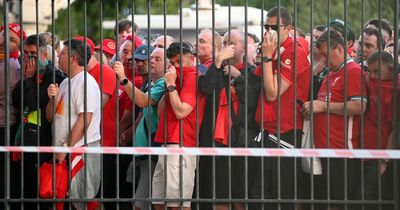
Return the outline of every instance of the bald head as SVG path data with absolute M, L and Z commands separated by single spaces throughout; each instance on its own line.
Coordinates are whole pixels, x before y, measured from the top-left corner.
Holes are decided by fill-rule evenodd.
M 165 49 L 168 48 L 171 43 L 175 42 L 175 39 L 172 37 L 168 35 L 164 36 L 165 35 L 160 35 L 162 36 L 157 37 L 155 41 L 153 42 L 152 46 L 156 48 L 165 48 Z M 166 38 L 166 47 L 164 45 L 165 39 L 163 38 Z
M 231 41 L 234 36 L 235 38 L 235 39 L 242 42 L 242 43 L 244 47 L 244 42 L 245 36 L 243 32 L 237 29 L 234 29 L 230 31 Z M 228 40 L 229 36 L 229 31 L 224 34 L 224 46 L 225 44 L 225 40 Z

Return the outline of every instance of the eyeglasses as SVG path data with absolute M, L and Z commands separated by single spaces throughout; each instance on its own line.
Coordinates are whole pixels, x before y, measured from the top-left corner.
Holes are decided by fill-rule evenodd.
M 273 25 L 265 24 L 264 26 L 265 30 L 269 30 L 270 27 L 271 29 L 277 31 L 278 30 L 278 26 L 282 26 L 280 27 L 284 26 L 288 26 L 286 25 Z

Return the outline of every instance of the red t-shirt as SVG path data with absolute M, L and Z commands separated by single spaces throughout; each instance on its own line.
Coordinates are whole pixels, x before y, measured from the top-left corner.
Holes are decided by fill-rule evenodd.
M 306 52 L 297 40 L 294 44 L 294 38 L 290 36 L 280 46 L 280 62 L 281 77 L 290 84 L 289 88 L 280 96 L 280 133 L 284 133 L 296 129 L 302 129 L 303 125 L 303 118 L 299 110 L 300 106 L 295 104 L 295 99 L 294 92 L 296 91 L 296 98 L 303 102 L 308 101 L 310 82 L 310 64 Z M 269 102 L 264 98 L 263 102 L 260 97 L 256 113 L 255 119 L 257 123 L 261 124 L 261 105 L 263 106 L 264 112 L 263 121 L 264 119 L 264 128 L 270 133 L 276 133 L 278 126 L 277 122 L 278 104 L 277 100 Z M 278 73 L 278 59 L 273 59 L 272 64 L 274 70 L 274 74 Z M 262 69 L 260 65 L 255 71 L 256 75 L 261 76 Z M 297 79 L 296 89 L 295 90 L 294 84 L 295 76 Z M 296 108 L 296 123 L 294 123 L 294 114 Z M 296 67 L 294 55 L 295 47 L 296 49 Z M 265 94 L 262 90 L 260 94 Z M 275 53 L 273 57 L 277 57 Z
M 115 146 L 116 144 L 115 138 L 116 134 L 116 123 L 115 125 L 116 117 L 116 96 L 117 98 L 116 89 L 116 75 L 113 69 L 107 65 L 103 64 L 102 69 L 103 74 L 101 92 L 110 96 L 110 98 L 105 105 L 103 109 L 102 123 L 103 129 L 103 137 L 102 135 L 103 142 L 103 146 Z M 89 74 L 92 75 L 100 87 L 100 63 L 97 63 L 89 72 Z
M 132 110 L 133 103 L 124 88 L 124 86 L 120 85 L 119 88 L 119 119 L 121 119 L 125 110 Z M 128 80 L 132 82 L 132 79 L 133 77 L 130 71 L 125 71 L 126 76 Z M 138 84 L 142 85 L 142 79 L 140 83 L 135 82 L 135 86 L 140 89 L 140 85 L 139 87 L 137 86 Z M 134 78 L 138 77 L 136 73 Z M 141 79 L 143 77 L 139 76 L 140 78 Z
M 314 132 L 315 146 L 318 148 L 326 148 L 343 149 L 348 148 L 350 149 L 355 148 L 359 148 L 359 137 L 360 115 L 352 116 L 347 115 L 347 136 L 348 140 L 346 146 L 344 139 L 344 130 L 345 132 L 344 124 L 345 120 L 343 115 L 329 114 L 329 130 L 327 130 L 327 113 L 314 113 Z M 347 98 L 344 98 L 345 84 L 345 75 L 344 64 L 337 72 L 331 71 L 329 73 L 323 81 L 318 94 L 317 100 L 326 102 L 328 95 L 328 85 L 329 85 L 329 94 L 330 102 L 343 102 L 353 100 L 366 100 L 366 84 L 360 80 L 363 75 L 359 65 L 351 59 L 347 63 Z M 329 144 L 328 146 L 327 135 L 329 131 Z M 329 84 L 327 84 L 328 79 L 329 77 Z M 365 93 L 361 93 L 363 89 Z
M 186 103 L 190 105 L 193 109 L 191 113 L 186 117 L 182 120 L 183 130 L 183 146 L 188 147 L 195 147 L 197 142 L 196 141 L 196 131 L 200 128 L 202 121 L 203 114 L 205 105 L 205 99 L 203 95 L 198 92 L 198 100 L 196 100 L 196 85 L 197 81 L 196 76 L 196 67 L 183 67 L 182 71 L 183 75 L 183 85 L 184 86 L 180 87 L 180 69 L 176 69 L 178 76 L 175 83 L 182 103 Z M 167 143 L 179 144 L 180 140 L 179 119 L 177 119 L 171 106 L 168 92 L 165 94 L 166 106 L 165 110 L 164 107 L 159 110 L 160 115 L 159 123 L 155 137 L 155 142 L 163 144 L 165 139 Z M 198 125 L 196 130 L 196 106 L 198 107 Z M 164 112 L 166 112 L 166 117 L 167 125 L 164 124 Z M 166 139 L 164 137 L 164 130 L 166 126 L 167 132 Z
M 368 89 L 368 101 L 369 103 L 367 112 L 365 113 L 364 136 L 364 149 L 385 149 L 387 145 L 388 138 L 392 130 L 393 116 L 394 107 L 393 106 L 393 94 L 394 92 L 393 81 L 381 81 L 380 87 L 378 84 L 378 80 L 371 77 L 367 83 Z M 381 126 L 381 133 L 380 131 L 381 138 L 380 147 L 378 144 L 378 134 L 379 136 L 378 127 L 378 89 L 382 90 L 381 91 L 380 106 L 381 120 L 380 118 Z M 400 97 L 400 87 L 398 87 L 398 92 Z M 400 116 L 397 118 L 400 119 Z M 400 76 L 399 81 L 400 83 Z

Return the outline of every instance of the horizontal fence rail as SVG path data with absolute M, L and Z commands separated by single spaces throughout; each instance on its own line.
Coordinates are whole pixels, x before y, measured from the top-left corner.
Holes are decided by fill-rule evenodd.
M 63 210 L 115 210 L 178 210 L 328 210 L 387 210 L 400 210 L 400 95 L 400 27 L 399 0 L 363 1 L 334 0 L 320 1 L 277 0 L 271 1 L 242 0 L 90 0 L 0 0 L 0 144 L 0 210 Z

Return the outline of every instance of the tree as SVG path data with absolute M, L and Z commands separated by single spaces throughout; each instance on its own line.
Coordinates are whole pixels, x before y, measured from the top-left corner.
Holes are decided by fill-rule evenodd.
M 362 1 L 340 0 L 330 0 L 330 6 L 328 11 L 328 1 L 294 0 L 281 0 L 281 5 L 289 9 L 299 28 L 306 33 L 311 31 L 311 17 L 312 15 L 314 25 L 327 24 L 329 20 L 327 19 L 338 18 L 344 20 L 345 7 L 347 10 L 347 17 L 348 27 L 354 30 L 356 36 L 360 33 L 363 23 L 368 19 L 379 16 L 379 1 Z M 100 1 L 103 5 L 103 20 L 116 20 L 116 1 L 119 4 L 118 19 L 122 19 L 132 13 L 132 6 L 134 9 L 134 14 L 147 14 L 149 4 L 151 14 L 163 14 L 165 5 L 167 14 L 178 14 L 180 5 L 180 0 L 122 0 L 114 1 L 102 0 L 87 1 L 87 33 L 97 44 L 100 38 Z M 71 32 L 72 36 L 79 34 L 84 35 L 84 26 L 83 22 L 84 18 L 84 1 L 80 0 L 73 3 L 70 8 Z M 261 8 L 264 2 L 264 9 L 268 10 L 279 3 L 277 1 L 243 0 L 214 0 L 214 3 L 226 6 L 230 4 L 233 6 L 243 6 L 246 2 L 248 6 Z M 67 39 L 68 35 L 68 9 L 59 10 L 55 26 L 57 34 L 63 39 Z M 396 0 L 381 0 L 381 17 L 387 19 L 392 25 L 397 15 L 394 14 L 394 5 Z M 183 7 L 187 7 L 196 2 L 195 0 L 182 0 Z M 104 30 L 104 37 L 113 38 L 113 30 Z M 311 16 L 311 3 L 314 3 L 314 11 Z M 297 9 L 295 14 L 295 4 L 297 4 Z M 51 25 L 49 29 L 51 32 Z M 361 2 L 364 3 L 363 7 Z
M 147 14 L 148 9 L 148 4 L 150 4 L 150 8 L 151 14 L 164 14 L 164 4 L 165 2 L 167 14 L 177 14 L 179 9 L 179 1 L 177 0 L 123 0 L 119 0 L 118 5 L 119 9 L 118 14 L 118 19 L 125 19 L 130 14 L 132 14 L 132 6 L 134 9 L 134 14 Z M 103 20 L 115 20 L 117 15 L 115 10 L 117 1 L 99 0 L 87 1 L 87 13 L 86 17 L 87 23 L 87 34 L 95 43 L 99 43 L 101 26 L 100 19 L 100 12 L 101 4 L 102 2 L 103 14 Z M 76 1 L 70 5 L 70 16 L 71 36 L 80 35 L 84 35 L 84 1 L 82 0 Z M 64 40 L 68 38 L 68 8 L 59 11 L 55 24 L 56 29 L 55 30 L 57 35 Z M 103 38 L 114 38 L 113 30 L 107 30 L 103 29 Z M 183 3 L 184 7 L 190 6 L 190 2 L 184 1 Z M 47 30 L 51 32 L 51 24 Z

